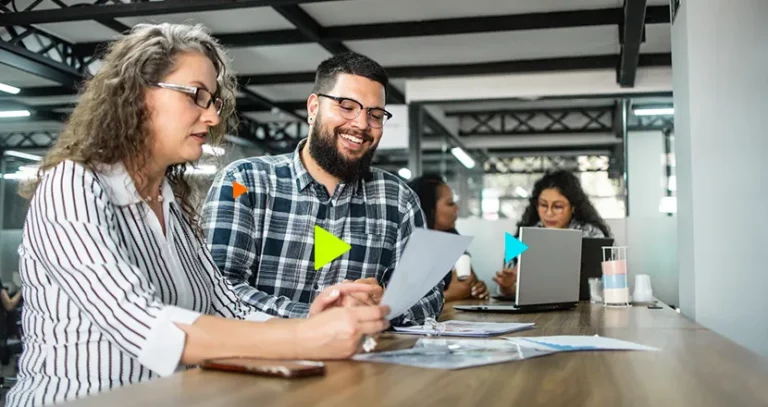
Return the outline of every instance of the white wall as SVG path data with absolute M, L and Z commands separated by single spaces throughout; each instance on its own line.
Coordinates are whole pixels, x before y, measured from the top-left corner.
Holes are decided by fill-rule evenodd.
M 768 2 L 764 0 L 713 0 L 706 2 L 684 1 L 672 29 L 676 135 L 680 261 L 680 296 L 683 312 L 704 325 L 763 355 L 768 357 L 768 272 L 764 256 L 768 233 L 768 218 L 765 214 L 768 197 L 768 166 L 765 159 L 768 148 L 768 138 L 765 134 L 768 118 L 765 111 L 768 104 L 768 49 L 765 45 L 768 33 Z
M 629 132 L 626 147 L 627 151 L 629 203 L 630 216 L 634 218 L 641 217 L 662 217 L 667 215 L 659 212 L 659 201 L 665 194 L 666 187 L 665 182 L 665 166 L 663 162 L 664 148 L 664 137 L 662 131 L 644 131 L 640 132 Z

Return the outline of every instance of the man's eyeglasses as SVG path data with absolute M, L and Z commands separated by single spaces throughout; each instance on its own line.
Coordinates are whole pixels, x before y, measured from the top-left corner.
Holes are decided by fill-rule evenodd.
M 391 113 L 383 109 L 375 107 L 365 107 L 359 102 L 353 99 L 333 96 L 325 94 L 317 94 L 318 97 L 323 97 L 331 99 L 337 102 L 339 106 L 340 115 L 347 120 L 355 120 L 364 108 L 367 112 L 367 116 L 370 127 L 375 128 L 382 128 L 386 121 L 392 118 L 392 114 Z
M 555 215 L 561 215 L 570 205 L 566 203 L 558 202 L 553 203 L 552 205 L 547 205 L 549 204 L 542 202 L 537 203 L 539 212 L 546 213 L 550 208 Z
M 206 89 L 198 87 L 186 86 L 168 83 L 161 83 L 156 84 L 157 87 L 178 91 L 188 94 L 194 101 L 197 106 L 208 109 L 212 103 L 215 107 L 217 115 L 220 115 L 224 103 L 222 99 L 213 96 L 211 92 Z

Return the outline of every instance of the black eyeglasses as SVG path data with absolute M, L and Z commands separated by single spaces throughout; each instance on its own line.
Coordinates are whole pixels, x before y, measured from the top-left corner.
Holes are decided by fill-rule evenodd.
M 222 99 L 213 96 L 211 92 L 204 88 L 187 86 L 168 83 L 157 83 L 156 86 L 162 88 L 183 92 L 191 96 L 197 106 L 208 109 L 212 103 L 215 107 L 217 115 L 220 115 L 224 103 Z
M 364 108 L 367 112 L 368 122 L 371 128 L 382 128 L 386 121 L 392 118 L 392 114 L 391 113 L 383 109 L 375 107 L 365 107 L 359 102 L 353 99 L 333 96 L 325 94 L 317 94 L 318 97 L 323 97 L 331 99 L 338 103 L 341 116 L 348 120 L 355 120 Z

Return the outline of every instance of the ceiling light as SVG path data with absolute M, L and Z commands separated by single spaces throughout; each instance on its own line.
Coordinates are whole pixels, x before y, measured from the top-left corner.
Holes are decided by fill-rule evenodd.
M 3 83 L 0 83 L 0 91 L 12 94 L 18 94 L 20 91 L 20 89 Z
M 6 111 L 0 111 L 0 118 L 10 118 L 25 117 L 29 117 L 31 114 L 29 110 L 10 110 Z
M 4 152 L 4 155 L 9 156 L 25 159 L 33 161 L 41 161 L 42 157 L 41 156 L 25 153 L 13 150 L 9 150 Z
M 451 148 L 451 154 L 462 164 L 469 169 L 474 168 L 475 162 L 462 148 L 458 147 Z
M 674 115 L 674 108 L 670 107 L 650 107 L 644 108 L 640 107 L 633 110 L 633 111 L 636 116 L 641 116 L 664 115 Z

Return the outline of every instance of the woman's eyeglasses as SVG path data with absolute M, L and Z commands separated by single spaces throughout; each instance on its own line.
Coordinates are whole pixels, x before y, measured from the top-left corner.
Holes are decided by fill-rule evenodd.
M 540 202 L 537 204 L 539 212 L 546 213 L 550 208 L 552 212 L 557 215 L 561 215 L 570 205 L 566 203 L 556 202 L 550 205 L 544 202 Z
M 155 85 L 158 87 L 173 90 L 185 93 L 191 96 L 197 106 L 208 109 L 212 103 L 216 110 L 217 115 L 220 115 L 224 103 L 222 99 L 213 96 L 211 92 L 204 88 L 180 85 L 160 82 Z

